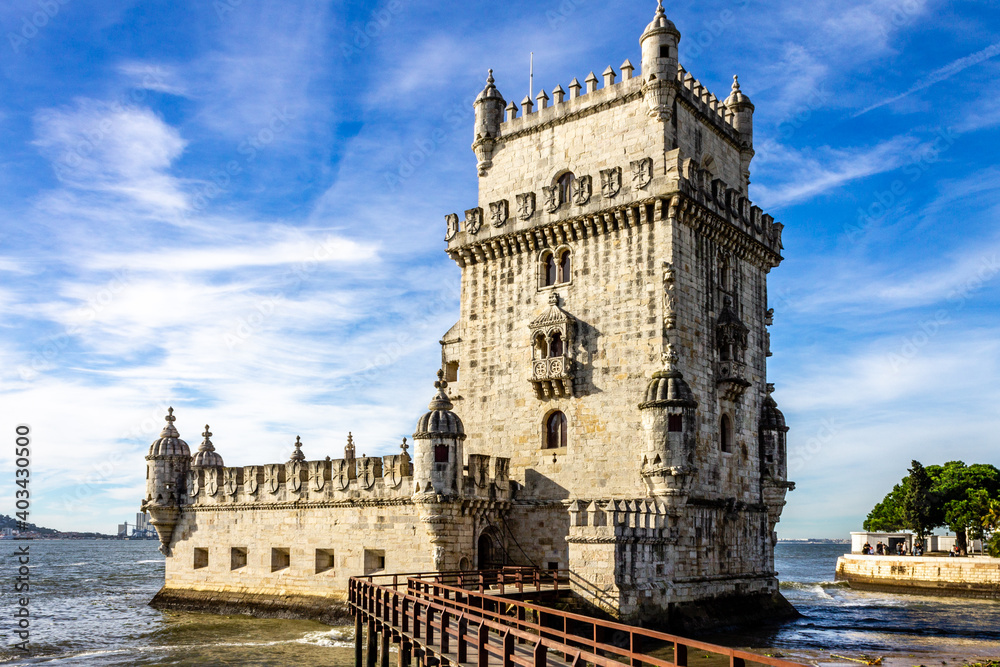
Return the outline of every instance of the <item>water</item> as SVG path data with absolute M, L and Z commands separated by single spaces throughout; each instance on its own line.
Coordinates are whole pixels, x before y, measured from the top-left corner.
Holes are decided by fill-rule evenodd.
M 32 562 L 31 633 L 34 656 L 27 658 L 9 650 L 13 601 L 11 555 L 16 543 L 0 541 L 0 627 L 4 636 L 0 664 L 81 665 L 100 667 L 199 665 L 237 665 L 245 667 L 290 665 L 347 667 L 353 663 L 352 628 L 333 628 L 308 621 L 268 620 L 153 610 L 146 605 L 163 583 L 163 560 L 155 542 L 39 541 L 30 543 Z M 1000 656 L 1000 602 L 863 593 L 832 583 L 836 559 L 845 549 L 839 545 L 778 544 L 776 565 L 782 577 L 782 591 L 804 617 L 766 631 L 710 638 L 715 642 L 813 663 L 850 663 L 829 657 L 834 654 L 857 658 L 863 655 L 886 657 L 887 666 L 960 665 L 967 660 Z

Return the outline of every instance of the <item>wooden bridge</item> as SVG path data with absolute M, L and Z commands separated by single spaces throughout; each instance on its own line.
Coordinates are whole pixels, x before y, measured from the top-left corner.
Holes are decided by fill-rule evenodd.
M 390 667 L 390 645 L 398 645 L 398 667 L 449 667 L 488 667 L 492 665 L 506 667 L 617 667 L 628 666 L 677 667 L 715 666 L 746 667 L 748 663 L 776 667 L 803 667 L 796 663 L 558 610 L 542 604 L 568 592 L 570 585 L 568 571 L 507 568 L 501 570 L 388 575 L 351 578 L 350 602 L 355 618 L 355 667 Z

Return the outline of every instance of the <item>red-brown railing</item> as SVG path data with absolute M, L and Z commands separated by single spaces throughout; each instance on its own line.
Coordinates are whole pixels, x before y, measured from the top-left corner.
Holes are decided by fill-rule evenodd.
M 351 578 L 350 601 L 356 617 L 356 667 L 362 667 L 361 633 L 366 621 L 368 629 L 368 667 L 375 667 L 375 634 L 382 635 L 381 667 L 388 667 L 388 641 L 400 643 L 400 666 L 406 666 L 414 653 L 442 664 L 471 662 L 486 667 L 493 656 L 494 664 L 542 667 L 553 662 L 574 667 L 590 664 L 602 667 L 621 667 L 622 663 L 633 666 L 686 667 L 690 650 L 702 651 L 728 660 L 731 667 L 745 667 L 747 662 L 777 667 L 800 667 L 796 663 L 564 611 L 503 596 L 493 591 L 527 592 L 557 591 L 568 587 L 567 571 L 544 571 L 531 568 L 507 568 L 503 570 L 407 574 Z M 672 660 L 643 652 L 647 647 L 672 648 Z

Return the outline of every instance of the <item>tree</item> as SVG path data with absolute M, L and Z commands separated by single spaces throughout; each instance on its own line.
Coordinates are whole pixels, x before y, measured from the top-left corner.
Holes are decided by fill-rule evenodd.
M 951 461 L 942 466 L 936 465 L 921 466 L 919 462 L 913 461 L 909 473 L 869 514 L 864 523 L 865 530 L 875 532 L 889 532 L 910 529 L 922 536 L 940 526 L 946 526 L 957 535 L 957 545 L 963 554 L 967 552 L 968 538 L 979 539 L 992 535 L 1000 552 L 1000 527 L 989 528 L 990 516 L 996 501 L 1000 500 L 1000 469 L 988 464 L 975 464 L 968 467 L 963 461 Z
M 1000 500 L 993 500 L 990 504 L 989 509 L 983 519 L 983 527 L 987 534 L 992 534 L 985 546 L 989 555 L 995 558 L 1000 558 Z
M 906 479 L 902 505 L 902 514 L 905 527 L 912 529 L 922 542 L 927 534 L 935 527 L 935 499 L 932 494 L 933 481 L 924 467 L 920 462 L 913 460 Z

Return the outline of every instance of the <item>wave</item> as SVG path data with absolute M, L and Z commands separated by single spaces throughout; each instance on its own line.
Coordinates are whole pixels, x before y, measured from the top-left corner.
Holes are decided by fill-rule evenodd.
M 318 631 L 308 633 L 296 641 L 301 643 L 333 648 L 349 648 L 354 646 L 354 633 L 353 629 L 345 629 L 335 628 L 328 631 Z
M 156 559 L 152 560 L 144 560 L 136 561 L 136 564 L 141 564 L 156 563 L 165 564 L 165 559 Z

